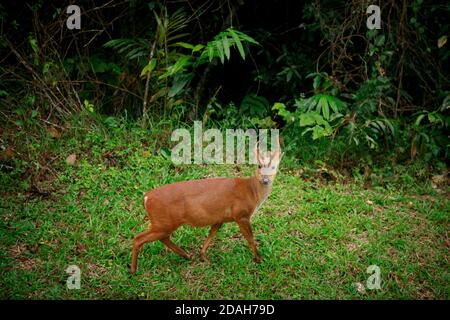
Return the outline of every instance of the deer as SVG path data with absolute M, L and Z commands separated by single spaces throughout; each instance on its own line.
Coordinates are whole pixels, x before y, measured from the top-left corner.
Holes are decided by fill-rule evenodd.
M 209 178 L 179 182 L 168 184 L 144 193 L 143 200 L 143 205 L 146 212 L 146 217 L 150 222 L 148 230 L 137 235 L 132 240 L 132 255 L 130 271 L 133 275 L 137 269 L 138 254 L 145 243 L 159 241 L 183 258 L 190 259 L 190 256 L 170 239 L 172 233 L 182 225 L 189 225 L 195 227 L 205 227 L 210 226 L 210 231 L 201 250 L 201 261 L 207 261 L 206 252 L 213 238 L 224 223 L 233 222 L 237 223 L 241 232 L 248 243 L 253 254 L 255 262 L 259 263 L 262 259 L 254 239 L 251 223 L 251 219 L 271 193 L 273 183 L 275 179 L 282 156 L 279 140 L 274 151 L 261 152 L 257 142 L 253 150 L 257 165 L 254 176 L 242 178 L 237 177 L 231 178 Z

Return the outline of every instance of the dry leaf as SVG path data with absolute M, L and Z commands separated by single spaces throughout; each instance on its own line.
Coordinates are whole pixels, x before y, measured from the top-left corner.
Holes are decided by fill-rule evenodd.
M 355 283 L 356 288 L 358 292 L 358 293 L 363 294 L 365 294 L 365 288 L 363 284 L 359 282 L 357 283 Z
M 76 158 L 76 154 L 73 154 L 69 155 L 66 159 L 66 163 L 69 165 L 74 165 L 76 161 L 77 157 Z
M 443 36 L 439 38 L 437 43 L 438 47 L 439 48 L 443 47 L 446 44 L 447 40 L 447 36 Z
M 11 158 L 14 154 L 14 148 L 10 146 L 8 146 L 5 151 L 4 153 L 6 158 Z
M 54 127 L 50 127 L 48 130 L 49 133 L 53 138 L 58 139 L 61 137 L 61 133 L 55 128 Z

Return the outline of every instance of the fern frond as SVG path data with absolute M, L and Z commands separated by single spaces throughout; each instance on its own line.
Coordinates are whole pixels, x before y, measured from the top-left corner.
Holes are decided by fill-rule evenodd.
M 107 48 L 111 48 L 115 50 L 119 53 L 124 55 L 128 60 L 132 60 L 148 54 L 149 46 L 148 42 L 144 39 L 137 38 L 139 39 L 114 39 L 106 42 L 103 46 Z
M 219 58 L 222 64 L 227 60 L 230 60 L 230 48 L 237 48 L 243 60 L 245 60 L 246 53 L 244 49 L 243 43 L 247 42 L 253 44 L 260 45 L 257 41 L 245 34 L 232 28 L 229 28 L 216 35 L 212 41 L 208 42 L 202 53 L 200 57 L 200 63 L 206 62 L 207 58 L 210 62 L 215 58 Z

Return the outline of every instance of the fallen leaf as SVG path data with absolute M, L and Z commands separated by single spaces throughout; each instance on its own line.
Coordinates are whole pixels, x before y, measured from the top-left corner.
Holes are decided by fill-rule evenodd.
M 76 154 L 73 154 L 69 155 L 66 159 L 66 163 L 69 165 L 74 165 L 76 161 L 77 157 L 76 158 Z
M 354 284 L 356 285 L 355 286 L 358 292 L 358 293 L 363 294 L 365 294 L 366 290 L 365 292 L 365 288 L 363 284 L 359 282 Z
M 53 138 L 58 139 L 61 137 L 61 133 L 55 128 L 54 127 L 50 127 L 48 130 L 49 133 Z
M 143 152 L 143 156 L 146 158 L 149 158 L 151 155 L 150 151 L 147 150 Z
M 5 151 L 5 154 L 6 158 L 11 158 L 14 154 L 14 148 L 10 146 L 8 146 Z

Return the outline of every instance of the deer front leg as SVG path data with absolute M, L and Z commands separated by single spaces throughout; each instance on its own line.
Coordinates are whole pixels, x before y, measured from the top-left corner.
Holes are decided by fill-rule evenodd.
M 250 222 L 248 218 L 242 218 L 236 221 L 240 229 L 241 233 L 242 233 L 249 244 L 252 251 L 254 255 L 254 259 L 257 263 L 261 262 L 261 257 L 257 249 L 256 243 L 253 236 L 252 228 Z
M 211 227 L 209 234 L 207 238 L 201 251 L 201 260 L 204 261 L 206 260 L 206 251 L 209 246 L 212 239 L 216 234 L 219 229 L 222 225 L 222 223 L 218 223 L 220 224 L 216 224 Z

